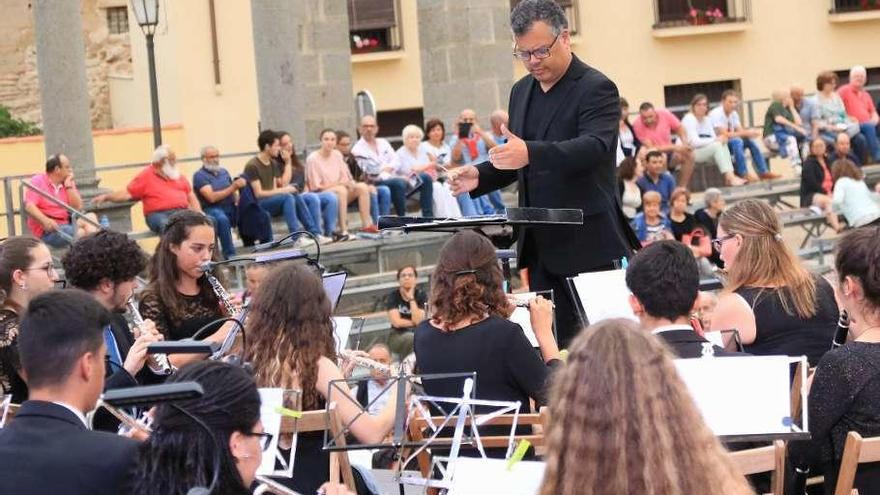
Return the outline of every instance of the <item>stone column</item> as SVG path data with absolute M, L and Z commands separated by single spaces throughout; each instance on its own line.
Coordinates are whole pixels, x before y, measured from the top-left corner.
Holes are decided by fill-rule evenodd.
M 512 36 L 509 25 L 510 0 L 418 0 L 417 4 L 424 114 L 425 118 L 440 117 L 449 128 L 463 108 L 474 108 L 484 129 L 488 129 L 488 117 L 493 110 L 501 108 L 506 110 L 513 79 Z
M 82 17 L 80 12 L 81 2 L 77 0 L 31 0 L 35 22 L 35 33 L 45 151 L 47 156 L 61 152 L 68 156 L 75 171 L 75 176 L 82 189 L 94 188 L 97 184 L 90 113 L 90 99 L 87 85 Z M 42 164 L 34 164 L 35 172 L 43 169 Z
M 348 17 L 346 0 L 251 0 L 254 46 L 259 98 L 261 128 L 290 131 L 299 151 L 303 151 L 306 145 L 316 145 L 319 141 L 318 133 L 323 128 L 353 128 L 353 108 L 350 51 L 348 41 Z

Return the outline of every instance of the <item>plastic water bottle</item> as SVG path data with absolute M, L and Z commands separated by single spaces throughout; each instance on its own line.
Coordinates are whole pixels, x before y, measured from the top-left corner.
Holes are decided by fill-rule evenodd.
M 104 215 L 101 215 L 99 222 L 103 229 L 110 229 L 110 222 L 108 217 L 105 213 Z

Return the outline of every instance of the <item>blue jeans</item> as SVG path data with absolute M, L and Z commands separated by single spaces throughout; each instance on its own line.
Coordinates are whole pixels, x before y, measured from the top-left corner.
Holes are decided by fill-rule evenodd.
M 736 175 L 744 177 L 747 173 L 746 159 L 744 149 L 748 149 L 751 155 L 754 168 L 759 175 L 768 172 L 767 164 L 756 142 L 748 138 L 734 137 L 729 139 L 728 146 L 730 152 L 734 160 L 734 167 Z
M 170 210 L 157 211 L 146 215 L 145 220 L 150 230 L 160 235 L 164 232 L 165 228 L 173 214 L 179 211 L 183 211 L 185 209 L 174 209 Z
M 878 139 L 878 130 L 880 126 L 876 126 L 868 122 L 869 123 L 860 124 L 860 134 L 864 136 L 873 161 L 880 161 L 880 139 Z
M 433 180 L 430 175 L 424 172 L 417 174 L 421 180 L 421 183 L 416 191 L 419 195 L 421 211 L 422 211 L 422 217 L 428 218 L 433 217 Z
M 322 234 L 322 232 L 329 236 L 335 230 L 338 217 L 338 200 L 335 194 L 328 192 L 308 192 L 296 194 L 294 196 L 298 218 L 307 231 L 317 236 Z M 324 230 L 321 229 L 321 220 L 323 220 L 324 226 Z
M 300 230 L 297 215 L 296 203 L 293 195 L 287 194 L 279 194 L 258 200 L 259 205 L 273 217 L 282 216 L 290 233 Z
M 52 247 L 59 248 L 67 247 L 71 245 L 75 236 L 77 230 L 76 225 L 72 223 L 58 225 L 57 231 L 51 232 L 45 232 L 40 239 L 46 244 Z
M 227 259 L 234 257 L 236 253 L 232 236 L 231 223 L 230 217 L 234 216 L 234 212 L 221 207 L 204 207 L 204 213 L 210 217 L 213 221 L 216 234 L 219 239 L 223 256 Z
M 490 201 L 489 200 L 488 195 L 482 195 L 474 200 L 477 212 L 477 214 L 488 215 L 494 214 L 495 210 Z
M 505 212 L 506 207 L 503 202 L 500 190 L 495 190 L 490 192 L 485 195 L 491 205 L 494 209 L 494 213 L 501 214 Z
M 394 207 L 395 211 L 398 216 L 406 216 L 406 199 L 407 181 L 402 178 L 392 178 L 384 180 L 377 181 L 373 184 L 377 186 L 384 186 L 389 189 L 391 203 Z
M 471 198 L 470 193 L 463 193 L 456 196 L 456 199 L 460 208 L 461 212 L 464 217 L 474 216 L 482 213 L 480 210 L 478 213 L 478 206 L 475 200 Z
M 783 124 L 773 124 L 773 133 L 779 146 L 779 156 L 782 158 L 788 158 L 788 151 L 786 145 L 789 136 L 794 136 L 799 142 L 805 137 L 801 133 Z
M 389 215 L 391 208 L 391 192 L 388 186 L 381 185 L 376 186 L 376 193 L 371 194 L 371 215 L 374 224 L 378 224 L 378 217 Z

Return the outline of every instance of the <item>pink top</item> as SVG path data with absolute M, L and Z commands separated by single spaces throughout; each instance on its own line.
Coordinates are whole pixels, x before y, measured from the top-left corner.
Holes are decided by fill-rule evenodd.
M 69 214 L 64 208 L 43 197 L 30 189 L 25 189 L 25 200 L 26 204 L 34 204 L 41 212 L 55 221 L 58 225 L 70 223 Z M 50 180 L 46 173 L 33 175 L 30 182 L 34 186 L 65 204 L 69 205 L 68 191 L 60 184 L 56 186 Z M 41 224 L 34 218 L 29 216 L 27 220 L 27 225 L 34 236 L 39 239 L 45 234 Z M 77 190 L 74 184 L 73 190 Z
M 676 116 L 666 109 L 659 108 L 655 109 L 657 117 L 654 127 L 649 127 L 645 125 L 640 116 L 633 121 L 633 129 L 636 136 L 643 145 L 647 145 L 652 147 L 667 146 L 672 144 L 671 134 L 679 130 L 681 126 L 681 122 Z
M 838 88 L 838 93 L 843 101 L 847 114 L 853 117 L 861 124 L 869 121 L 872 113 L 875 111 L 875 106 L 869 93 L 863 89 L 857 91 L 851 84 L 847 84 Z
M 311 153 L 306 160 L 306 169 L 307 189 L 311 191 L 321 191 L 334 185 L 352 183 L 353 179 L 341 153 L 334 149 L 328 157 L 322 156 L 319 150 Z

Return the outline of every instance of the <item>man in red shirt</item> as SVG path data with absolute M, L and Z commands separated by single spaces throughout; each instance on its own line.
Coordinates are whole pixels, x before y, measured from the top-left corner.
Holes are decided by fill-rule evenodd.
M 30 214 L 27 223 L 32 234 L 52 247 L 66 247 L 75 238 L 98 230 L 93 225 L 81 219 L 72 224 L 70 213 L 64 207 L 33 190 L 25 189 L 25 209 Z M 82 208 L 82 200 L 74 181 L 72 168 L 68 158 L 62 154 L 56 154 L 49 157 L 45 166 L 46 173 L 34 175 L 30 181 L 31 185 L 63 204 L 78 210 Z M 98 221 L 92 212 L 86 215 L 94 221 Z
M 95 205 L 108 201 L 121 202 L 134 200 L 143 202 L 143 210 L 148 227 L 154 232 L 161 234 L 173 213 L 185 209 L 189 209 L 200 212 L 202 211 L 197 199 L 187 179 L 181 175 L 176 165 L 176 154 L 168 145 L 161 145 L 154 151 L 152 162 L 148 165 L 128 184 L 127 188 L 94 197 Z
M 664 153 L 670 174 L 675 168 L 679 169 L 677 185 L 687 188 L 695 167 L 695 159 L 693 149 L 688 143 L 687 134 L 677 117 L 669 111 L 663 108 L 656 109 L 650 102 L 645 102 L 640 105 L 639 116 L 633 123 L 633 131 L 640 142 L 649 149 L 655 149 Z M 673 133 L 679 137 L 679 144 L 673 143 L 672 138 Z
M 880 118 L 869 93 L 864 88 L 867 78 L 866 69 L 862 66 L 851 67 L 849 78 L 849 83 L 840 87 L 838 93 L 843 101 L 847 114 L 858 121 L 861 133 L 865 136 L 871 156 L 862 158 L 873 158 L 873 162 L 880 162 L 880 140 L 878 134 Z

